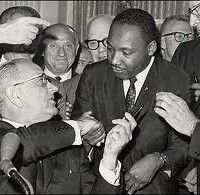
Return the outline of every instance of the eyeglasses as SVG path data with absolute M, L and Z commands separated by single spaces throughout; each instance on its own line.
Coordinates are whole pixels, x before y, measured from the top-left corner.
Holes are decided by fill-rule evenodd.
M 197 17 L 200 15 L 199 13 L 198 15 L 197 8 L 200 7 L 200 3 L 197 4 L 197 5 L 192 8 L 189 8 L 189 12 Z
M 175 41 L 180 42 L 181 42 L 185 39 L 185 35 L 189 40 L 193 40 L 195 37 L 194 33 L 190 33 L 186 34 L 181 32 L 174 32 L 170 33 L 162 35 L 162 37 L 165 36 L 175 35 L 174 36 Z
M 47 76 L 43 73 L 40 74 L 36 76 L 34 76 L 30 78 L 23 81 L 19 82 L 13 85 L 15 86 L 26 83 L 27 82 L 37 78 L 41 78 L 42 83 L 41 81 L 41 87 L 43 87 L 47 85 L 47 80 L 48 82 Z
M 99 46 L 99 45 L 101 41 L 106 48 L 107 46 L 107 38 L 102 39 L 104 40 L 99 40 L 95 39 L 87 40 L 84 41 L 89 49 L 92 50 L 96 50 Z

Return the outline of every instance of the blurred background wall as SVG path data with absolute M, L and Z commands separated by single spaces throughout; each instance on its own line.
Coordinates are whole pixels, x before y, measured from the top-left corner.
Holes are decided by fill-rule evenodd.
M 132 1 L 82 1 L 77 1 L 0 1 L 0 13 L 7 8 L 18 5 L 24 5 L 32 7 L 38 11 L 44 19 L 48 20 L 52 24 L 60 22 L 63 23 L 68 24 L 74 27 L 80 36 L 83 41 L 86 37 L 87 30 L 86 27 L 87 21 L 92 17 L 99 14 L 108 14 L 115 15 L 123 10 L 127 8 L 139 8 L 143 9 L 147 11 L 155 18 L 158 25 L 168 16 L 176 14 L 188 14 L 189 1 L 140 1 L 136 0 Z

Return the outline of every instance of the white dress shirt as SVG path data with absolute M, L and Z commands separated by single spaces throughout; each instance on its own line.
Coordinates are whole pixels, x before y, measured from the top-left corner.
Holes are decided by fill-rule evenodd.
M 56 75 L 54 74 L 50 71 L 49 70 L 47 67 L 45 67 L 44 72 L 46 75 L 50 77 L 55 79 L 55 77 L 59 76 L 61 78 L 60 82 L 63 82 L 67 80 L 72 78 L 72 69 L 71 69 L 66 73 L 62 75 Z
M 154 61 L 155 57 L 153 56 L 152 56 L 149 64 L 143 71 L 136 75 L 137 81 L 135 83 L 135 88 L 136 92 L 135 103 L 137 99 L 143 85 L 146 79 L 148 73 Z M 125 97 L 126 97 L 126 95 L 130 86 L 130 81 L 128 78 L 127 80 L 123 80 L 123 84 Z

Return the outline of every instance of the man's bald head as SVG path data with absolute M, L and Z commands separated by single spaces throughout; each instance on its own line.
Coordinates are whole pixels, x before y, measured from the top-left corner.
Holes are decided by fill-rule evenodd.
M 44 42 L 44 43 L 50 39 L 57 40 L 67 40 L 65 39 L 72 41 L 77 46 L 79 41 L 77 35 L 76 31 L 71 27 L 71 26 L 59 23 L 57 24 L 55 24 L 51 25 L 45 29 L 43 38 Z
M 93 39 L 98 37 L 99 38 L 103 37 L 108 36 L 108 34 L 110 27 L 111 24 L 113 19 L 114 19 L 114 16 L 102 14 L 103 15 L 99 15 L 91 19 L 88 24 L 88 34 L 87 38 L 89 39 Z
M 104 15 L 99 15 L 89 21 L 88 25 L 87 38 L 90 42 L 93 42 L 93 40 L 96 40 L 101 41 L 107 38 L 108 36 L 110 27 L 112 22 L 114 18 L 115 17 L 110 15 L 106 15 L 102 14 Z M 93 61 L 95 62 L 103 60 L 107 58 L 107 49 L 105 45 L 101 42 L 97 48 L 97 49 L 94 50 L 92 49 L 88 46 L 91 50 L 92 58 L 93 56 Z M 91 43 L 93 44 L 95 43 Z

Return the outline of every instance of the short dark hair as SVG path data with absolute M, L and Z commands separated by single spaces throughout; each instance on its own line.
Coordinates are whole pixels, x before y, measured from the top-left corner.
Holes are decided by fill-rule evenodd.
M 8 53 L 6 52 L 24 53 L 28 53 L 32 54 L 36 53 L 37 49 L 39 43 L 40 35 L 43 29 L 40 27 L 39 26 L 39 31 L 37 37 L 34 39 L 30 45 L 20 44 L 1 44 L 0 46 L 0 50 L 1 54 Z M 0 16 L 0 24 L 3 24 L 11 20 L 13 20 L 13 16 L 14 16 L 17 14 L 19 14 L 26 17 L 34 17 L 41 18 L 39 13 L 34 9 L 30 7 L 26 6 L 13 6 L 15 7 L 11 7 L 3 11 Z
M 141 31 L 145 40 L 149 43 L 154 40 L 157 40 L 159 33 L 158 35 L 158 30 L 157 30 L 154 18 L 147 12 L 141 9 L 130 8 L 123 11 L 118 14 L 117 14 L 112 23 L 111 26 L 116 23 L 131 25 L 134 25 L 138 27 Z
M 170 16 L 166 18 L 165 19 L 162 24 L 161 27 L 161 31 L 160 29 L 161 35 L 163 33 L 166 28 L 171 22 L 176 21 L 180 21 L 187 22 L 189 25 L 189 16 L 187 15 L 174 15 Z
M 26 6 L 13 6 L 15 7 L 11 7 L 3 11 L 0 16 L 0 24 L 3 24 L 7 22 L 12 19 L 12 17 L 16 14 L 20 14 L 27 17 L 34 17 L 41 18 L 40 14 L 34 9 L 30 7 Z

